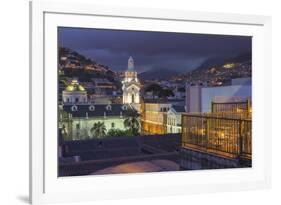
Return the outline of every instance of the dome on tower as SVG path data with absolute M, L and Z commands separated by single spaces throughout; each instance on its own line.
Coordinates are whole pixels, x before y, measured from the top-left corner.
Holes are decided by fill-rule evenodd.
M 85 88 L 81 85 L 79 83 L 77 79 L 73 79 L 71 83 L 65 88 L 65 91 L 72 92 L 78 91 L 83 92 L 85 91 Z

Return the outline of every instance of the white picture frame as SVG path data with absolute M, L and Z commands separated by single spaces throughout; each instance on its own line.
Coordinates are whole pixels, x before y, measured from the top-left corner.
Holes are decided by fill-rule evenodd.
M 155 196 L 244 190 L 266 188 L 271 187 L 271 108 L 271 81 L 271 18 L 264 16 L 230 14 L 154 9 L 114 7 L 75 3 L 67 3 L 40 1 L 30 2 L 30 128 L 30 203 L 39 204 L 54 202 L 69 202 L 90 200 L 113 199 L 135 197 Z M 56 58 L 57 52 L 55 43 L 57 26 L 115 28 L 133 30 L 170 31 L 223 34 L 250 35 L 254 36 L 253 48 L 253 168 L 242 169 L 192 171 L 120 175 L 58 178 L 56 170 L 57 166 L 57 138 L 47 137 L 56 134 L 56 109 L 57 103 L 56 99 L 57 95 L 53 92 L 56 87 Z M 55 112 L 50 109 L 55 107 Z

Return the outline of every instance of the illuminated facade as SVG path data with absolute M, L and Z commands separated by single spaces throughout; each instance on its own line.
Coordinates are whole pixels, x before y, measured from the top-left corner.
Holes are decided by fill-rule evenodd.
M 74 78 L 70 84 L 66 86 L 65 90 L 63 90 L 62 95 L 63 103 L 66 104 L 80 104 L 87 103 L 88 99 L 87 98 L 87 92 L 83 86 L 79 84 L 78 80 Z
M 96 105 L 90 104 L 71 105 L 63 105 L 59 117 L 59 127 L 63 128 L 64 136 L 64 140 L 77 140 L 97 138 L 95 137 L 92 131 L 94 124 L 99 122 L 104 124 L 106 133 L 112 129 L 123 130 L 127 129 L 124 124 L 125 118 L 126 120 L 125 113 L 131 109 L 129 106 L 120 104 L 94 104 Z
M 123 95 L 123 104 L 139 104 L 140 102 L 140 85 L 139 81 L 137 77 L 137 73 L 134 69 L 134 61 L 132 57 L 131 56 L 128 60 L 128 68 L 125 74 L 124 80 L 122 81 L 123 87 L 122 85 Z
M 185 110 L 184 106 L 172 106 L 167 113 L 167 133 L 181 133 L 181 119 L 182 115 L 185 111 Z
M 142 110 L 141 117 L 141 123 L 142 133 L 145 134 L 166 134 L 167 132 L 167 113 L 170 109 L 171 108 L 171 104 L 167 103 L 143 103 L 141 109 Z

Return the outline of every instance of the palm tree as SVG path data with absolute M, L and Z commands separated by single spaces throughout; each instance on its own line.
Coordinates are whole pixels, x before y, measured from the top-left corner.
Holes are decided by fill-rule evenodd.
M 105 136 L 106 134 L 106 128 L 104 123 L 102 122 L 96 122 L 98 123 L 94 123 L 94 124 L 90 131 L 93 137 L 101 138 Z
M 134 135 L 138 135 L 139 133 L 140 126 L 139 119 L 139 113 L 135 110 L 131 110 L 127 112 L 125 116 L 127 118 L 124 121 L 124 126 L 129 129 L 132 133 Z

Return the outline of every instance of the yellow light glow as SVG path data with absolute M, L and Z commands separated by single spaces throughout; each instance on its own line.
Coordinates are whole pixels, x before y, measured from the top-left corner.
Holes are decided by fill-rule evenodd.
M 243 111 L 239 108 L 238 108 L 235 110 L 239 113 L 241 113 Z
M 74 86 L 70 85 L 66 87 L 66 91 L 73 91 L 74 90 Z
M 236 65 L 233 63 L 229 63 L 227 64 L 226 64 L 222 67 L 229 69 L 234 67 Z

